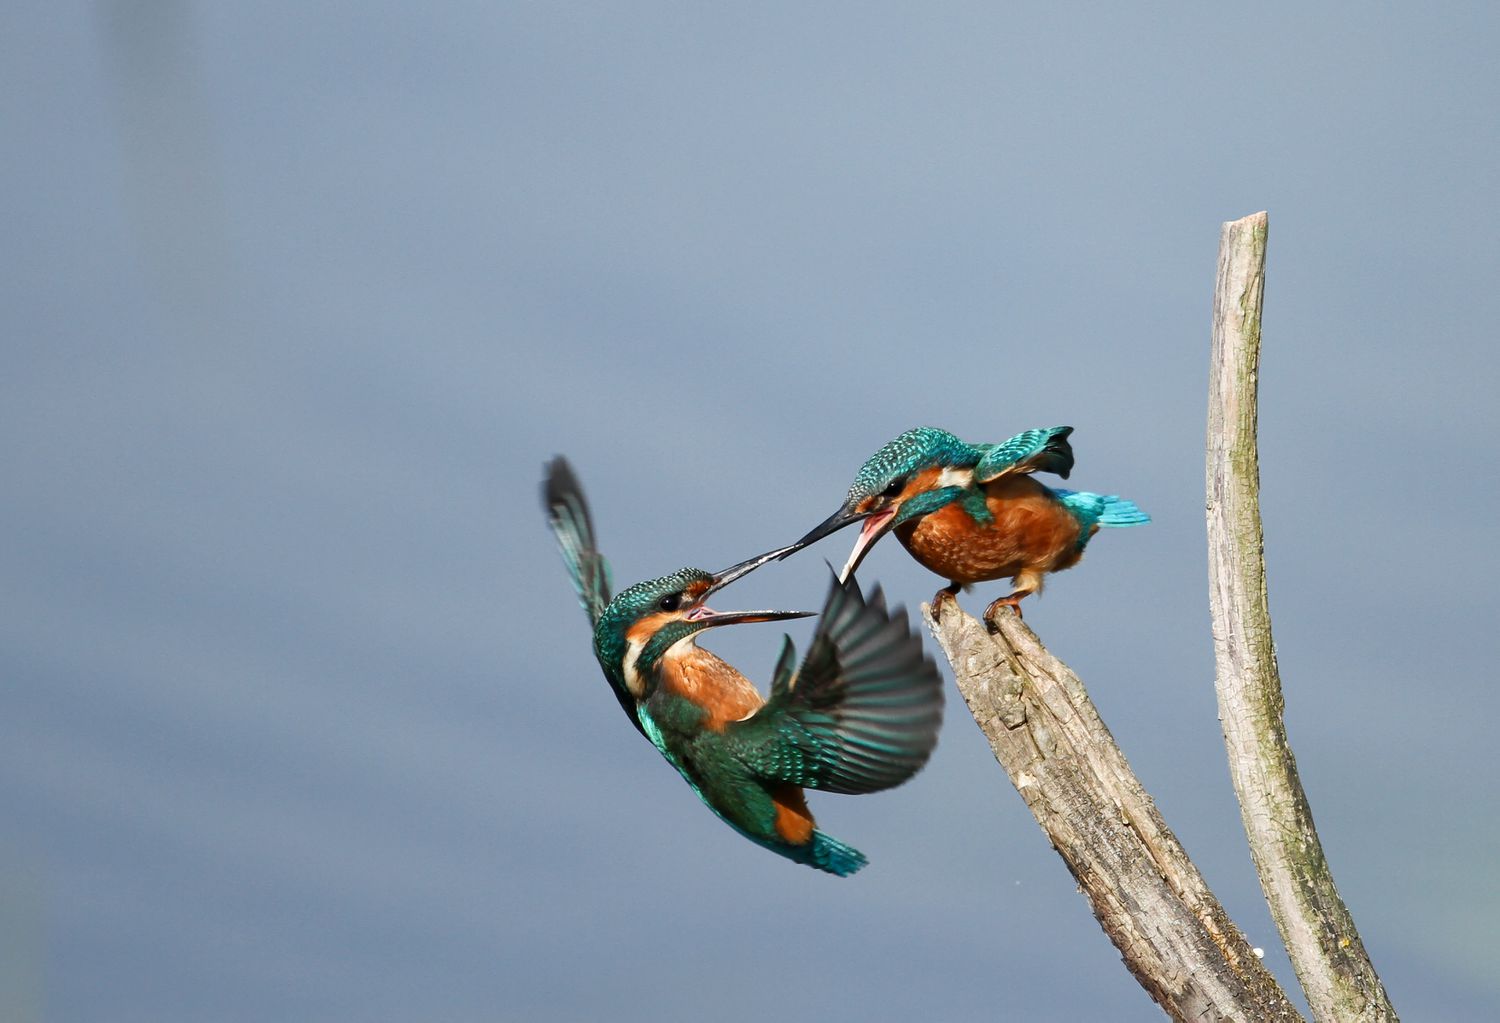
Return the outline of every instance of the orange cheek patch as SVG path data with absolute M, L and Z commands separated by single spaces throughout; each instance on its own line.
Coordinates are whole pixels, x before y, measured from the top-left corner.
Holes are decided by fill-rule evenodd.
M 647 616 L 633 623 L 626 632 L 627 643 L 638 644 L 645 644 L 661 628 L 670 621 L 680 616 L 665 612 L 658 612 Z
M 938 467 L 930 467 L 919 472 L 910 479 L 899 497 L 903 501 L 917 494 L 926 492 L 936 488 L 937 481 L 941 475 L 942 470 Z

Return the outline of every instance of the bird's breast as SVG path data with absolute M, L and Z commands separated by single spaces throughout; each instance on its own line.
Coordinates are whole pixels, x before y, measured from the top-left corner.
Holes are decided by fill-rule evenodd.
M 731 722 L 744 719 L 764 705 L 764 699 L 754 685 L 733 667 L 712 653 L 693 644 L 685 644 L 681 653 L 674 653 L 663 659 L 660 680 L 662 691 L 690 702 L 706 713 L 701 727 L 720 733 Z
M 897 529 L 897 537 L 921 565 L 955 582 L 970 583 L 1015 576 L 1025 570 L 1049 572 L 1068 567 L 1078 560 L 1079 523 L 1045 487 L 1027 476 L 1003 477 L 986 486 L 986 504 L 993 521 L 980 523 L 958 501 Z

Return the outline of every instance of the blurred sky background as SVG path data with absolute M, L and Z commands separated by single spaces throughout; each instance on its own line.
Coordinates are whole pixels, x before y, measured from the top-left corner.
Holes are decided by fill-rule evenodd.
M 1494 5 L 1057 5 L 1053 4 L 10 3 L 0 12 L 4 358 L 0 389 L 0 1019 L 57 1021 L 859 1019 L 1151 1021 L 1162 1016 L 1126 972 L 951 689 L 943 741 L 925 773 L 879 797 L 813 796 L 822 827 L 870 855 L 866 871 L 842 882 L 763 852 L 716 821 L 625 720 L 602 680 L 537 500 L 542 461 L 564 451 L 579 470 L 620 585 L 689 564 L 714 569 L 795 538 L 834 509 L 861 460 L 906 426 L 940 424 L 975 442 L 1062 422 L 1076 426 L 1074 487 L 1125 493 L 1155 517 L 1149 528 L 1106 533 L 1027 610 L 1027 621 L 1080 675 L 1173 829 L 1285 985 L 1296 988 L 1250 867 L 1217 726 L 1206 588 L 1202 476 L 1210 302 L 1220 222 L 1271 211 L 1260 430 L 1270 588 L 1291 737 L 1334 872 L 1397 1008 L 1408 1021 L 1491 1019 L 1500 1001 L 1493 512 L 1497 485 L 1497 10 Z M 854 537 L 849 533 L 740 583 L 719 604 L 815 608 Z M 913 608 L 940 583 L 888 541 L 861 571 Z M 706 643 L 764 682 L 781 629 L 727 629 Z M 964 598 L 975 612 L 1002 587 Z

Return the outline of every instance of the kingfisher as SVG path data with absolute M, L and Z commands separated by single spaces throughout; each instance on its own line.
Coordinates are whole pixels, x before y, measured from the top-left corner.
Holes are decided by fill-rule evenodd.
M 1067 480 L 1075 461 L 1069 438 L 1072 426 L 1030 429 L 999 444 L 968 444 L 946 430 L 929 427 L 911 428 L 883 446 L 861 466 L 841 507 L 788 549 L 783 557 L 857 521 L 864 524 L 839 578 L 848 578 L 879 539 L 891 531 L 919 563 L 951 581 L 934 598 L 935 613 L 967 585 L 1011 576 L 1013 592 L 989 604 L 984 617 L 991 620 L 1001 606 L 1010 606 L 1020 618 L 1022 598 L 1041 591 L 1045 575 L 1073 567 L 1100 526 L 1126 527 L 1151 521 L 1134 503 L 1118 496 L 1051 488 L 1034 479 L 1035 472 L 1048 472 Z
M 627 588 L 611 598 L 610 569 L 597 548 L 589 509 L 573 469 L 561 455 L 546 466 L 542 500 L 576 591 L 593 629 L 593 651 L 624 713 L 716 815 L 744 837 L 792 861 L 845 877 L 868 863 L 862 852 L 818 830 L 803 789 L 862 795 L 904 783 L 925 764 L 936 744 L 942 709 L 941 678 L 900 608 L 888 611 L 878 585 L 867 600 L 853 577 L 834 578 L 807 656 L 796 669 L 794 643 L 786 636 L 774 669 L 768 699 L 735 668 L 695 643 L 702 630 L 727 625 L 809 617 L 811 612 L 711 610 L 704 602 L 710 595 L 791 549 L 782 547 L 714 573 L 689 567 Z

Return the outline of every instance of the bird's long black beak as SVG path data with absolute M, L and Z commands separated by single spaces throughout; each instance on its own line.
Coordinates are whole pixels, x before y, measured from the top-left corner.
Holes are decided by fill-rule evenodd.
M 803 611 L 755 611 L 715 612 L 700 602 L 710 595 L 767 563 L 791 552 L 793 548 L 783 547 L 754 557 L 715 574 L 709 587 L 699 598 L 700 604 L 688 613 L 687 620 L 700 623 L 705 627 L 714 627 L 726 625 L 785 620 L 814 616 L 817 612 Z
M 833 533 L 867 517 L 868 513 L 853 512 L 847 505 L 840 508 L 825 520 L 793 544 L 777 553 L 777 558 L 784 558 L 797 551 L 816 542 Z
M 688 612 L 687 620 L 701 625 L 707 628 L 729 625 L 787 620 L 815 616 L 818 612 L 804 611 L 752 611 L 718 612 L 701 605 Z
M 701 596 L 705 597 L 721 589 L 767 563 L 791 553 L 796 547 L 783 547 L 754 557 L 714 574 L 712 584 Z
M 887 532 L 894 520 L 897 507 L 891 506 L 871 512 L 858 512 L 845 505 L 794 544 L 784 550 L 777 556 L 785 557 L 849 525 L 863 520 L 865 524 L 838 578 L 841 584 L 847 581 L 876 541 Z

